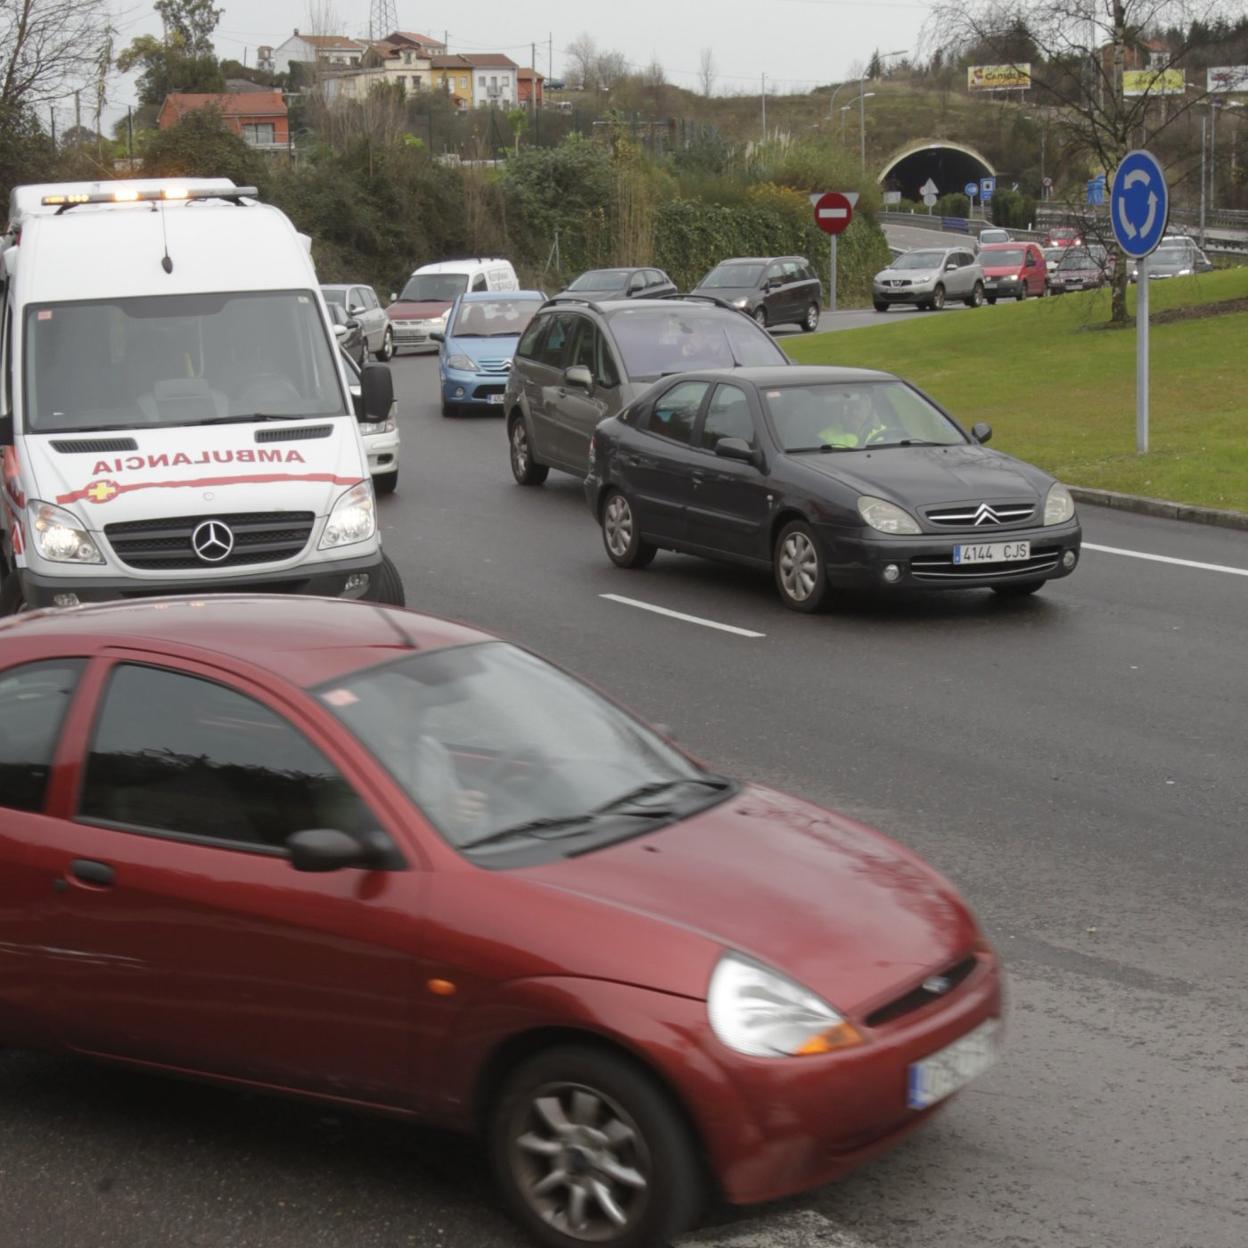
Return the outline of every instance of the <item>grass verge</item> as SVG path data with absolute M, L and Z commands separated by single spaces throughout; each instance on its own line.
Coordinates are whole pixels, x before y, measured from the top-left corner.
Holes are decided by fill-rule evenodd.
M 993 446 L 1041 466 L 1069 484 L 1156 497 L 1189 504 L 1248 511 L 1248 312 L 1187 317 L 1153 325 L 1150 334 L 1150 453 L 1142 458 L 1135 453 L 1135 331 L 1087 332 L 1109 317 L 1108 290 L 918 318 L 911 324 L 885 324 L 785 342 L 795 362 L 873 367 L 898 373 L 930 393 L 967 427 L 982 419 L 994 426 Z M 1152 283 L 1151 312 L 1218 304 L 1248 297 L 1248 267 Z

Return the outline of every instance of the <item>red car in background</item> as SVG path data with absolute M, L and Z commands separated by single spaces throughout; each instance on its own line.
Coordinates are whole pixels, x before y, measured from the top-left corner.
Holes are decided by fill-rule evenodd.
M 1078 245 L 1082 242 L 1082 235 L 1076 227 L 1061 226 L 1051 228 L 1040 245 L 1044 247 L 1066 247 Z
M 664 1245 L 696 1218 L 709 1183 L 733 1203 L 764 1201 L 826 1182 L 897 1142 L 993 1060 L 1000 1040 L 1001 978 L 996 959 L 954 888 L 913 854 L 859 823 L 776 791 L 715 775 L 595 691 L 525 650 L 450 622 L 346 600 L 218 597 L 151 600 L 10 617 L 0 631 L 0 1045 L 37 1047 L 480 1131 L 513 1214 L 544 1244 Z
M 1016 241 L 1007 243 L 986 244 L 980 248 L 979 259 L 984 275 L 985 298 L 993 305 L 999 297 L 1015 298 L 1020 301 L 1028 297 L 1043 297 L 1048 294 L 1048 272 L 1043 250 L 1035 243 Z

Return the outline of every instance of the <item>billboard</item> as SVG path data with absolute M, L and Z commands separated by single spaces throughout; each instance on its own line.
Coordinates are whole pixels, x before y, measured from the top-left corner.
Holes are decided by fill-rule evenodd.
M 1207 92 L 1211 94 L 1218 93 L 1248 93 L 1248 66 L 1215 67 L 1207 69 Z
M 1031 63 L 1020 64 L 970 66 L 967 71 L 968 79 L 967 83 L 969 91 L 992 90 L 1025 90 L 1031 88 Z
M 1171 68 L 1163 70 L 1131 70 L 1123 72 L 1123 96 L 1166 95 L 1181 95 L 1185 93 L 1186 87 L 1184 70 Z

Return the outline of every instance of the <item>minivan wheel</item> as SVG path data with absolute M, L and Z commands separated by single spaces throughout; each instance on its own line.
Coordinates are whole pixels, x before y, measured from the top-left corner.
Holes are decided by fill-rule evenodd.
M 820 310 L 818 304 L 812 302 L 808 307 L 804 318 L 801 324 L 801 329 L 805 332 L 813 332 L 818 329 L 819 323 Z
M 887 302 L 875 301 L 873 305 L 874 309 L 877 313 L 884 313 L 888 311 L 890 306 Z
M 508 429 L 510 462 L 513 476 L 518 484 L 528 486 L 537 486 L 545 482 L 549 472 L 548 466 L 537 463 L 533 458 L 529 436 L 523 417 L 518 414 L 513 416 Z
M 375 355 L 376 360 L 383 362 L 387 362 L 394 356 L 394 343 L 393 332 L 391 328 L 387 327 L 384 333 L 381 349 Z
M 1026 280 L 1023 278 L 1020 282 L 1018 292 L 1016 296 L 1016 301 L 1021 302 L 1025 300 L 1028 296 L 1028 290 Z
M 669 1096 L 640 1068 L 621 1056 L 585 1047 L 561 1047 L 539 1053 L 513 1071 L 487 1122 L 489 1151 L 499 1186 L 514 1215 L 540 1243 L 556 1248 L 596 1244 L 619 1248 L 643 1248 L 671 1242 L 692 1224 L 700 1212 L 705 1185 L 690 1132 Z
M 760 305 L 753 314 L 753 319 L 760 328 L 766 329 L 768 323 L 766 310 L 764 306 Z
M 776 539 L 773 562 L 776 585 L 782 602 L 792 609 L 803 612 L 814 612 L 820 609 L 826 598 L 828 589 L 826 572 L 813 532 L 805 521 L 795 520 L 785 525 Z
M 977 281 L 973 289 L 972 295 L 965 300 L 968 307 L 977 308 L 983 306 L 985 299 L 985 293 L 983 283 Z
M 934 290 L 928 306 L 935 311 L 940 311 L 944 309 L 945 305 L 945 290 L 943 285 L 938 284 Z
M 602 508 L 602 530 L 605 549 L 610 559 L 619 567 L 633 569 L 643 568 L 652 562 L 657 552 L 656 547 L 643 539 L 630 504 L 626 497 L 617 490 L 612 490 L 608 495 Z

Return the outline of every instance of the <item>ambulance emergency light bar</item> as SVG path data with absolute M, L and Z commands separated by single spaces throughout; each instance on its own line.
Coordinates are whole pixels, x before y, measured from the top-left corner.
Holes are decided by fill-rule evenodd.
M 138 189 L 131 187 L 123 187 L 110 191 L 98 191 L 86 193 L 50 194 L 42 197 L 41 204 L 48 207 L 57 207 L 60 213 L 80 205 L 114 203 L 201 200 L 213 199 L 239 201 L 244 198 L 257 198 L 258 190 L 254 187 L 180 187 L 172 186 L 158 189 Z

